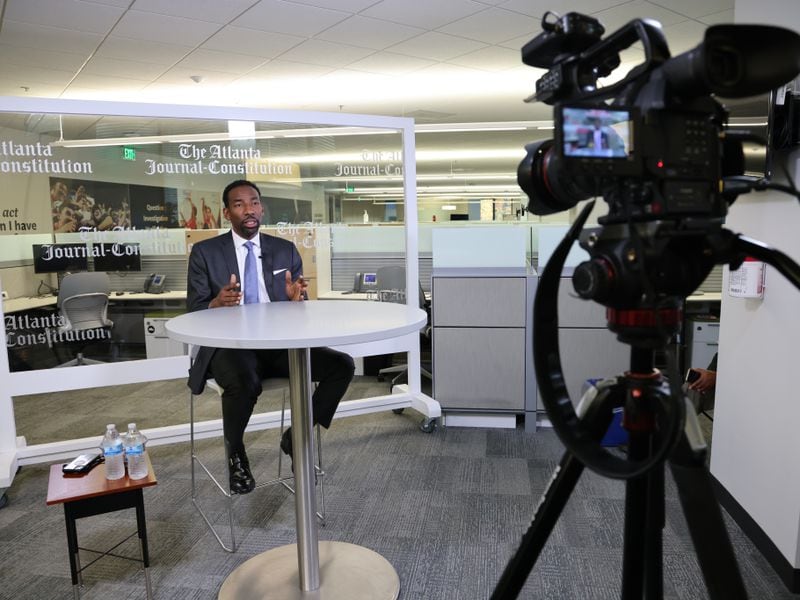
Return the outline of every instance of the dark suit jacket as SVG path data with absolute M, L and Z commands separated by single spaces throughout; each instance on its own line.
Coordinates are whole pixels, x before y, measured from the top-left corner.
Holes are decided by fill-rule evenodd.
M 187 308 L 189 312 L 207 309 L 209 304 L 229 281 L 232 273 L 236 275 L 237 281 L 241 281 L 232 233 L 228 233 L 195 243 L 190 254 L 188 265 L 187 290 Z M 265 282 L 270 301 L 288 301 L 285 288 L 285 273 L 287 269 L 291 271 L 293 280 L 302 275 L 302 260 L 296 248 L 292 242 L 262 233 L 260 237 L 262 263 Z M 200 347 L 189 371 L 189 386 L 195 395 L 203 392 L 210 362 L 216 348 Z

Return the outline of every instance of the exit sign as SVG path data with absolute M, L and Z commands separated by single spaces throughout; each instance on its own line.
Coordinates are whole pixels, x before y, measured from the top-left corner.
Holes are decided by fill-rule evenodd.
M 354 187 L 350 186 L 346 186 L 346 192 L 349 193 L 353 193 L 354 191 Z
M 123 151 L 122 156 L 123 160 L 127 160 L 134 161 L 136 160 L 136 152 L 135 148 L 131 147 L 123 147 Z

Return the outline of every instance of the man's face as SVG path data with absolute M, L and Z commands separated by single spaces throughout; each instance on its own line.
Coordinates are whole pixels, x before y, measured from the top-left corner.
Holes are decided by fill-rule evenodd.
M 246 239 L 250 239 L 257 234 L 263 214 L 263 209 L 258 191 L 247 185 L 242 185 L 231 189 L 228 194 L 228 205 L 223 210 L 225 216 L 231 223 L 233 229 L 237 234 Z
M 64 205 L 61 210 L 60 217 L 62 222 L 74 221 L 75 217 L 73 208 L 69 205 Z

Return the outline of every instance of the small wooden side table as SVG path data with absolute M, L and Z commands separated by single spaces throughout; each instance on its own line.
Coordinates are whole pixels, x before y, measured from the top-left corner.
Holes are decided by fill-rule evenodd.
M 64 476 L 61 470 L 62 463 L 51 465 L 46 505 L 63 504 L 64 508 L 73 592 L 73 597 L 77 600 L 80 595 L 79 589 L 82 584 L 81 572 L 89 566 L 104 556 L 109 555 L 143 563 L 147 598 L 152 599 L 152 592 L 149 571 L 149 560 L 145 516 L 142 489 L 157 483 L 148 455 L 148 476 L 140 479 L 132 480 L 126 475 L 121 479 L 110 481 L 105 478 L 105 464 L 96 465 L 89 473 L 79 476 Z M 81 549 L 101 555 L 84 566 L 80 564 L 76 519 L 102 514 L 135 507 L 137 520 L 137 531 L 106 551 L 102 552 L 85 548 Z M 137 533 L 140 540 L 141 559 L 136 559 L 112 553 L 116 548 Z

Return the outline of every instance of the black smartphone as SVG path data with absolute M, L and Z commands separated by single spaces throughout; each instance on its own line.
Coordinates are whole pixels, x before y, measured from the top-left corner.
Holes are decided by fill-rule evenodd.
M 686 374 L 685 381 L 688 383 L 692 383 L 697 380 L 700 376 L 700 372 L 693 369 L 688 369 Z
M 89 472 L 92 468 L 101 462 L 103 457 L 101 453 L 81 454 L 69 463 L 62 465 L 62 473 L 69 475 L 82 474 Z

